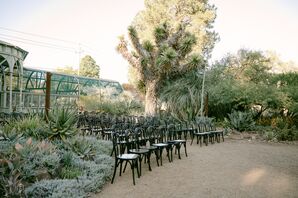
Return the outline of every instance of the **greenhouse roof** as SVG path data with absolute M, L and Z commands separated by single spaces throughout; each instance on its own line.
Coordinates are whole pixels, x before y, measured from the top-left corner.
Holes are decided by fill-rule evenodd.
M 28 54 L 28 52 L 19 47 L 4 41 L 0 40 L 0 45 L 8 46 L 16 49 L 22 52 L 23 56 L 22 55 L 23 61 L 25 59 Z

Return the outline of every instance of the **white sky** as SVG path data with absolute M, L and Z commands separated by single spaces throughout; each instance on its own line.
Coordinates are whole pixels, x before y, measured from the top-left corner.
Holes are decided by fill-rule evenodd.
M 213 53 L 213 59 L 217 59 L 229 52 L 235 53 L 240 48 L 246 48 L 258 50 L 272 50 L 277 52 L 285 62 L 291 60 L 298 63 L 298 0 L 211 0 L 210 2 L 217 6 L 217 18 L 214 25 L 216 32 L 218 32 L 221 39 L 219 43 L 216 44 Z
M 1 11 L 0 16 L 0 39 L 16 45 L 29 52 L 24 66 L 52 70 L 57 67 L 70 66 L 78 66 L 79 60 L 78 48 L 81 42 L 83 51 L 81 55 L 90 54 L 101 68 L 101 78 L 117 80 L 122 83 L 127 81 L 127 62 L 115 50 L 119 35 L 125 34 L 133 18 L 144 6 L 142 0 L 41 0 L 28 0 L 24 1 L 14 0 L 0 0 Z M 259 50 L 274 50 L 285 60 L 292 60 L 298 63 L 298 0 L 211 0 L 218 8 L 215 26 L 215 31 L 219 33 L 221 40 L 217 43 L 213 53 L 213 60 L 218 59 L 228 52 L 235 52 L 242 47 Z M 1 27 L 57 38 L 75 42 L 70 43 L 17 33 L 1 29 Z M 32 40 L 35 44 L 44 45 L 55 45 L 67 47 L 72 52 L 32 45 Z

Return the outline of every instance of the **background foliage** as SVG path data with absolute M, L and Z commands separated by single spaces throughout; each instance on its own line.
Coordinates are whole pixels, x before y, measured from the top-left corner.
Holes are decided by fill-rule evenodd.
M 227 120 L 228 126 L 239 131 L 250 131 L 257 130 L 262 134 L 272 139 L 283 140 L 297 140 L 297 134 L 298 118 L 297 111 L 298 99 L 297 95 L 298 85 L 298 74 L 294 72 L 282 73 L 275 73 L 278 69 L 279 64 L 283 71 L 286 64 L 277 58 L 260 51 L 241 49 L 235 54 L 229 54 L 220 60 L 209 66 L 206 73 L 205 98 L 204 104 L 209 108 L 204 107 L 206 116 L 214 117 L 219 121 Z M 202 88 L 202 81 L 201 77 L 196 75 L 198 71 L 192 71 L 179 79 L 172 81 L 163 89 L 160 101 L 166 103 L 167 110 L 181 120 L 193 120 L 199 108 L 200 100 L 200 92 Z M 275 124 L 278 122 L 285 124 Z

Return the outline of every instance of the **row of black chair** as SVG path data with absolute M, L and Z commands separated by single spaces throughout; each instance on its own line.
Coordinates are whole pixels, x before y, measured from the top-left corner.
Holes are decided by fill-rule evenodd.
M 113 126 L 112 138 L 113 146 L 112 154 L 116 155 L 115 156 L 115 164 L 113 177 L 111 182 L 113 183 L 117 169 L 120 165 L 120 177 L 121 175 L 123 162 L 125 162 L 125 166 L 123 171 L 125 171 L 127 164 L 129 163 L 131 167 L 133 176 L 133 184 L 135 184 L 134 171 L 135 167 L 137 169 L 138 177 L 140 177 L 142 173 L 142 164 L 143 160 L 148 164 L 149 172 L 151 169 L 150 158 L 153 152 L 156 158 L 157 166 L 162 165 L 162 161 L 163 151 L 166 150 L 169 162 L 173 162 L 173 150 L 178 151 L 178 156 L 181 160 L 180 149 L 183 144 L 185 149 L 185 154 L 187 157 L 186 140 L 182 139 L 178 139 L 178 130 L 174 129 L 174 125 L 169 125 L 168 127 L 162 126 L 155 127 L 151 126 L 147 127 L 137 127 L 133 129 L 135 130 L 130 129 L 122 130 Z
M 213 143 L 216 141 L 220 142 L 221 136 L 224 142 L 224 130 L 216 130 L 216 129 L 212 121 L 212 119 L 204 117 L 192 122 L 180 122 L 177 124 L 173 119 L 167 118 L 162 119 L 158 117 L 128 116 L 116 116 L 108 114 L 103 113 L 101 114 L 93 114 L 81 115 L 79 121 L 81 128 L 85 134 L 101 135 L 101 138 L 107 140 L 111 140 L 111 125 L 117 124 L 123 130 L 127 129 L 129 126 L 134 128 L 140 126 L 145 127 L 154 126 L 158 126 L 163 125 L 167 127 L 171 124 L 175 123 L 174 130 L 177 130 L 180 139 L 183 137 L 186 141 L 188 137 L 191 137 L 191 145 L 195 137 L 197 138 L 197 143 L 200 143 L 201 146 L 203 141 L 208 146 L 208 142 Z
M 186 157 L 187 155 L 187 151 L 186 144 L 189 137 L 191 138 L 191 146 L 196 136 L 198 145 L 199 142 L 202 147 L 202 140 L 207 146 L 210 141 L 210 143 L 221 142 L 221 137 L 224 142 L 224 130 L 217 130 L 213 124 L 211 119 L 207 118 L 201 119 L 191 122 L 177 122 L 170 118 L 149 117 L 125 116 L 115 116 L 107 114 L 92 114 L 90 115 L 81 115 L 83 121 L 80 125 L 85 135 L 95 135 L 105 140 L 111 140 L 113 143 L 113 148 L 111 156 L 114 154 L 115 158 L 115 164 L 112 182 L 113 184 L 117 169 L 120 166 L 120 174 L 125 171 L 128 163 L 131 167 L 133 176 L 133 184 L 135 184 L 135 169 L 137 169 L 137 174 L 139 178 L 142 173 L 142 164 L 144 160 L 148 165 L 149 171 L 151 171 L 151 163 L 150 159 L 153 153 L 155 155 L 157 166 L 162 166 L 162 156 L 165 149 L 169 162 L 173 162 L 173 150 L 178 153 L 178 158 L 181 159 L 180 149 L 184 146 Z M 125 162 L 124 170 L 123 167 L 123 163 Z
M 219 143 L 220 143 L 222 137 L 223 142 L 224 140 L 224 130 L 217 130 L 213 123 L 208 121 L 206 122 L 197 122 L 193 128 L 195 128 L 194 129 L 191 136 L 192 137 L 191 142 L 191 146 L 192 144 L 195 136 L 197 140 L 197 145 L 199 142 L 201 147 L 202 145 L 202 140 L 204 144 L 205 143 L 206 146 L 208 146 L 208 142 L 215 143 L 215 141 Z

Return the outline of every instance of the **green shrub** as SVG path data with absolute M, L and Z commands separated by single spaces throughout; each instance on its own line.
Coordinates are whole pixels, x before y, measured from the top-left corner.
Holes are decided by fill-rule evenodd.
M 70 149 L 82 159 L 87 160 L 93 160 L 95 156 L 95 154 L 97 155 L 104 154 L 108 155 L 111 153 L 112 149 L 112 143 L 109 141 L 105 141 L 96 139 L 96 137 L 94 137 L 74 136 L 76 137 L 71 138 L 67 140 L 65 146 L 69 147 L 64 149 Z
M 17 151 L 16 151 L 18 155 L 22 161 L 22 166 L 20 167 L 20 171 L 22 178 L 29 182 L 35 182 L 36 180 L 47 179 L 55 177 L 58 169 L 60 165 L 60 157 L 57 152 L 56 148 L 51 143 L 43 141 L 41 142 L 30 142 L 33 140 L 28 139 L 26 143 L 22 144 L 17 143 L 15 147 Z
M 112 162 L 113 164 L 113 161 L 111 157 L 107 155 L 96 155 L 94 161 L 96 164 L 107 165 L 107 166 L 111 165 Z
M 98 164 L 94 161 L 85 161 L 81 160 L 77 162 L 76 166 L 82 169 L 83 169 L 85 174 L 79 177 L 78 176 L 78 180 L 81 180 L 84 185 L 84 190 L 87 192 L 93 192 L 97 191 L 99 187 L 102 187 L 112 174 L 112 169 L 114 162 L 113 158 L 105 155 L 101 157 L 106 160 L 106 163 L 102 164 Z M 100 161 L 101 155 L 97 156 L 98 161 Z
M 14 142 L 6 140 L 2 140 L 1 142 L 0 140 L 0 155 L 4 155 L 3 156 L 13 153 L 13 150 Z
M 234 111 L 230 114 L 228 114 L 228 120 L 227 120 L 231 128 L 236 129 L 236 130 L 241 132 L 244 131 L 248 131 L 254 129 L 255 125 L 255 123 L 252 117 L 251 113 L 248 112 Z
M 77 179 L 55 180 L 44 180 L 34 183 L 31 187 L 26 188 L 25 192 L 28 197 L 73 197 L 87 197 L 87 193 L 95 192 L 104 185 L 104 184 L 110 177 L 112 173 L 113 158 L 105 155 L 99 155 L 95 157 L 100 162 L 106 161 L 104 163 L 98 164 L 93 161 L 86 161 L 79 159 L 74 162 L 74 167 L 75 167 L 82 171 L 82 175 L 75 178 Z
M 7 140 L 8 139 L 12 139 L 11 137 L 18 135 L 18 136 L 33 137 L 36 139 L 40 139 L 44 133 L 45 129 L 44 131 L 45 122 L 40 116 L 36 115 L 28 115 L 28 116 L 20 118 L 21 119 L 11 119 L 8 123 L 4 125 L 3 130 L 3 131 L 6 135 Z
M 39 197 L 48 198 L 54 198 L 63 197 L 67 198 L 76 197 L 85 197 L 85 192 L 82 188 L 81 182 L 75 179 L 67 180 L 68 179 L 64 180 L 61 179 L 57 180 L 43 180 L 35 183 L 31 186 L 25 189 L 25 194 L 26 192 L 27 197 L 36 198 L 41 198 Z
M 258 125 L 257 130 L 262 137 L 267 140 L 286 141 L 291 141 L 298 140 L 298 131 L 295 126 L 289 127 L 290 126 L 286 123 L 276 123 L 278 125 L 272 126 L 259 126 Z M 281 122 L 279 120 L 283 120 L 281 119 L 277 119 L 277 120 L 277 122 Z
M 45 121 L 38 116 L 27 116 L 29 117 L 25 117 L 16 123 L 16 126 L 17 130 L 23 133 L 25 137 L 33 137 L 37 139 L 41 139 L 44 129 Z
M 73 167 L 64 167 L 61 169 L 60 176 L 58 176 L 62 179 L 74 179 L 81 175 L 82 173 L 82 172 L 79 168 Z
M 124 92 L 116 97 L 115 97 L 113 93 L 110 93 L 111 90 L 107 89 L 102 89 L 104 90 L 96 90 L 100 93 L 97 95 L 81 96 L 80 99 L 80 106 L 81 106 L 87 111 L 94 111 L 113 114 L 116 115 L 135 115 L 144 112 L 144 106 L 141 101 L 135 100 L 135 99 L 132 95 L 127 92 Z M 107 92 L 109 93 L 104 93 Z
M 111 141 L 98 140 L 96 137 L 88 137 L 78 136 L 77 139 L 83 144 L 90 144 L 95 151 L 97 155 L 103 154 L 110 155 L 110 154 L 112 150 L 112 145 Z
M 35 140 L 31 138 L 27 139 L 19 139 L 15 142 L 4 140 L 0 141 L 0 190 L 1 195 L 6 195 L 11 197 L 87 197 L 88 193 L 96 191 L 103 186 L 106 181 L 111 177 L 114 161 L 112 157 L 108 156 L 112 150 L 112 146 L 111 142 L 99 140 L 94 137 L 73 136 L 68 140 L 63 140 L 59 138 L 55 138 L 52 142 Z M 1 164 L 6 158 L 8 162 L 5 166 Z M 76 150 L 68 145 L 70 141 Z M 88 151 L 92 151 L 90 156 Z
M 276 139 L 276 136 L 274 132 L 272 131 L 266 131 L 263 135 L 263 137 L 267 140 L 271 140 Z
M 281 128 L 276 128 L 274 131 L 276 139 L 280 141 L 291 141 L 298 140 L 298 132 L 295 126 L 294 126 L 290 128 L 289 129 L 287 125 L 285 127 L 280 129 Z
M 63 151 L 61 154 L 61 164 L 65 167 L 69 167 L 73 166 L 74 162 L 74 160 L 76 160 L 74 153 L 71 151 Z

